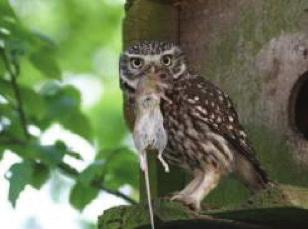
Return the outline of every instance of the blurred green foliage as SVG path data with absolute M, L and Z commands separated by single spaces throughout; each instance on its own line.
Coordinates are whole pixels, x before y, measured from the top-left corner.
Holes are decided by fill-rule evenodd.
M 15 206 L 17 199 L 27 184 L 39 189 L 48 181 L 51 172 L 58 169 L 65 174 L 71 176 L 76 182 L 71 191 L 70 203 L 78 209 L 82 209 L 94 199 L 102 189 L 131 201 L 130 197 L 126 197 L 118 189 L 127 183 L 136 190 L 138 183 L 138 167 L 135 154 L 124 144 L 127 132 L 122 115 L 121 94 L 118 88 L 117 65 L 117 60 L 121 47 L 121 21 L 123 14 L 122 4 L 109 0 L 64 0 L 43 1 L 35 0 L 17 0 L 9 2 L 5 0 L 0 0 L 0 160 L 3 159 L 3 154 L 9 151 L 19 156 L 23 160 L 11 166 L 6 176 L 10 183 L 10 187 L 8 199 Z M 42 145 L 40 136 L 55 123 L 90 142 L 97 149 L 95 160 L 84 170 L 80 172 L 64 161 L 64 157 L 71 157 L 82 161 L 81 155 L 71 150 L 64 141 L 58 141 L 51 145 Z M 99 81 L 103 88 L 103 94 L 93 105 L 84 108 L 80 91 L 71 85 L 65 83 L 66 75 L 77 76 L 81 74 L 91 75 Z M 38 129 L 40 134 L 31 134 L 30 127 Z

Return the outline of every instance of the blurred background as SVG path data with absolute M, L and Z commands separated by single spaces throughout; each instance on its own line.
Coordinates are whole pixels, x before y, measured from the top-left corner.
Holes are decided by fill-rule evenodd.
M 121 25 L 124 12 L 124 0 L 0 0 L 0 220 L 0 228 L 29 228 L 33 229 L 64 228 L 96 228 L 96 219 L 106 209 L 119 204 L 131 204 L 138 199 L 138 165 L 131 138 L 127 131 L 122 114 L 122 103 L 121 94 L 118 84 L 118 59 L 121 48 Z

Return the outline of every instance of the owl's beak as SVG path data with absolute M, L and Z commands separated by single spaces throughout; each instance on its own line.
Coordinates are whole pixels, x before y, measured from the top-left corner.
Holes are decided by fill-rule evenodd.
M 154 74 L 156 71 L 156 69 L 155 65 L 151 65 L 150 70 L 150 72 Z

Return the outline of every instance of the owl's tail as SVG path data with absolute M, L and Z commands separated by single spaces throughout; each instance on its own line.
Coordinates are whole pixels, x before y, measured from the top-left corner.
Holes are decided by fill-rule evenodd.
M 273 183 L 269 178 L 267 174 L 263 168 L 262 169 L 257 159 L 249 160 L 245 157 L 244 156 L 240 154 L 236 156 L 235 165 L 235 172 L 240 179 L 250 190 L 254 192 L 267 188 L 268 186 L 273 184 Z

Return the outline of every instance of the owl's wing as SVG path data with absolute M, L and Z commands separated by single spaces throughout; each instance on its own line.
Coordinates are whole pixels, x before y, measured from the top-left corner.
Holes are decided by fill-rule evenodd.
M 186 97 L 185 101 L 191 105 L 189 107 L 191 115 L 207 124 L 211 130 L 225 138 L 236 150 L 240 154 L 253 164 L 253 165 L 266 180 L 267 174 L 264 172 L 255 156 L 254 150 L 247 137 L 247 135 L 241 125 L 240 125 L 237 113 L 229 96 L 216 86 L 210 82 L 201 77 L 195 77 L 186 83 L 185 92 Z

